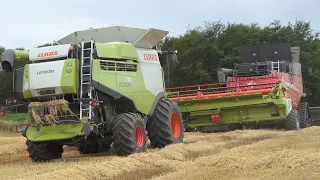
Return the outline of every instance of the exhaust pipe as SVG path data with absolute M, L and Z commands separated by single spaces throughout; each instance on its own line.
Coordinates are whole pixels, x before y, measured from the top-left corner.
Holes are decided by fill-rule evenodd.
M 26 51 L 19 50 L 7 49 L 2 53 L 1 62 L 2 70 L 5 72 L 11 72 L 13 71 L 14 61 L 17 60 L 29 60 L 29 53 Z

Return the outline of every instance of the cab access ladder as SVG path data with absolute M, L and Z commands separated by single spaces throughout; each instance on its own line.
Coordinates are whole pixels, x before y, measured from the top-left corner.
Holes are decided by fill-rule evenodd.
M 91 84 L 92 76 L 92 68 L 91 68 L 93 56 L 94 45 L 94 41 L 92 38 L 90 42 L 84 42 L 84 40 L 82 40 L 81 49 L 81 63 L 80 67 L 81 71 L 80 78 L 80 99 L 91 99 L 92 97 L 92 88 Z M 84 101 L 80 100 L 80 118 L 83 118 L 84 116 L 90 120 L 91 118 L 92 113 L 92 108 L 90 102 L 91 101 Z

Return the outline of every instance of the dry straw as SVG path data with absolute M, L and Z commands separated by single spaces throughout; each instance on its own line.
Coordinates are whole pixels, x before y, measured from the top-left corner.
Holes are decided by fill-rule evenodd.
M 32 116 L 35 124 L 31 123 L 34 125 L 48 124 L 49 125 L 61 124 L 61 121 L 59 121 L 58 116 L 61 116 L 69 112 L 71 112 L 72 113 L 68 105 L 68 101 L 64 99 L 56 99 L 58 100 L 54 100 L 42 102 L 31 102 L 29 105 L 29 109 L 30 107 L 29 114 L 30 112 Z M 45 108 L 45 112 L 46 112 L 43 118 L 41 118 L 39 113 L 38 110 L 38 109 L 41 105 L 42 106 Z M 30 124 L 31 122 L 29 118 Z

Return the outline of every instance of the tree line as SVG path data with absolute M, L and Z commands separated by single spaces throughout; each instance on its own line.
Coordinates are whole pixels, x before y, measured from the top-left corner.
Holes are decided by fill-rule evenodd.
M 293 46 L 300 46 L 301 51 L 300 56 L 300 61 L 302 64 L 305 90 L 308 94 L 308 100 L 311 106 L 319 106 L 320 74 L 320 48 L 319 33 L 312 30 L 311 26 L 311 22 L 301 21 L 288 22 L 285 26 L 280 21 L 276 20 L 265 26 L 260 26 L 255 23 L 250 24 L 232 23 L 225 23 L 220 21 L 206 22 L 203 27 L 189 28 L 182 34 L 178 36 L 167 36 L 161 43 L 162 50 L 177 50 L 177 54 L 179 61 L 178 65 L 169 60 L 168 62 L 165 58 L 161 58 L 161 62 L 164 68 L 165 75 L 166 87 L 171 87 L 189 85 L 194 85 L 206 83 L 212 83 L 217 82 L 216 70 L 221 67 L 228 68 L 234 68 L 234 64 L 240 62 L 240 47 L 244 46 L 264 44 L 283 43 L 288 42 Z M 12 74 L 0 73 L 0 79 L 2 86 L 0 89 L 0 106 L 2 98 L 11 98 L 13 93 L 7 93 L 12 91 Z M 312 76 L 308 76 L 308 67 L 312 67 L 313 71 Z M 21 66 L 26 62 L 16 63 L 15 67 Z M 49 46 L 54 44 L 48 43 L 37 47 Z M 0 53 L 5 49 L 0 47 Z
M 240 63 L 240 47 L 263 44 L 289 43 L 293 46 L 300 46 L 300 61 L 302 65 L 302 71 L 304 82 L 304 91 L 307 92 L 308 101 L 311 106 L 319 106 L 320 74 L 320 48 L 319 33 L 312 30 L 311 26 L 311 22 L 300 21 L 290 22 L 284 26 L 277 20 L 272 22 L 267 26 L 260 26 L 255 23 L 250 24 L 224 23 L 220 21 L 210 22 L 206 22 L 205 27 L 197 27 L 192 29 L 188 29 L 185 33 L 177 37 L 166 37 L 162 44 L 163 49 L 177 50 L 179 60 L 179 64 L 163 61 L 167 87 L 193 85 L 217 82 L 216 70 L 221 67 L 233 69 L 235 63 Z M 308 68 L 312 66 L 312 76 L 308 76 Z

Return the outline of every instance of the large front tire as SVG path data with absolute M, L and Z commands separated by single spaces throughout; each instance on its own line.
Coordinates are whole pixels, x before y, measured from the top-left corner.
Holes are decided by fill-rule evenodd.
M 285 119 L 285 126 L 286 130 L 298 130 L 300 129 L 300 125 L 299 114 L 297 110 L 293 109 L 292 109 Z
M 137 153 L 146 151 L 146 134 L 145 125 L 140 115 L 135 113 L 123 113 L 119 115 L 112 121 L 112 123 L 111 128 L 112 126 L 113 141 L 113 145 L 116 151 L 118 156 L 124 156 Z
M 178 143 L 182 143 L 184 136 L 184 126 L 182 116 L 179 108 L 177 104 L 171 100 L 168 99 L 164 100 L 160 100 L 152 117 L 148 120 L 147 125 L 147 129 L 150 141 L 151 141 L 151 146 L 155 148 L 162 148 L 168 145 Z
M 27 140 L 26 145 L 27 143 L 27 151 L 29 152 L 29 156 L 32 160 L 34 162 L 45 162 L 49 161 L 53 159 L 60 159 L 62 156 L 63 150 L 63 146 L 59 144 L 48 142 L 50 143 L 44 142 L 45 143 L 39 142 L 34 142 Z

